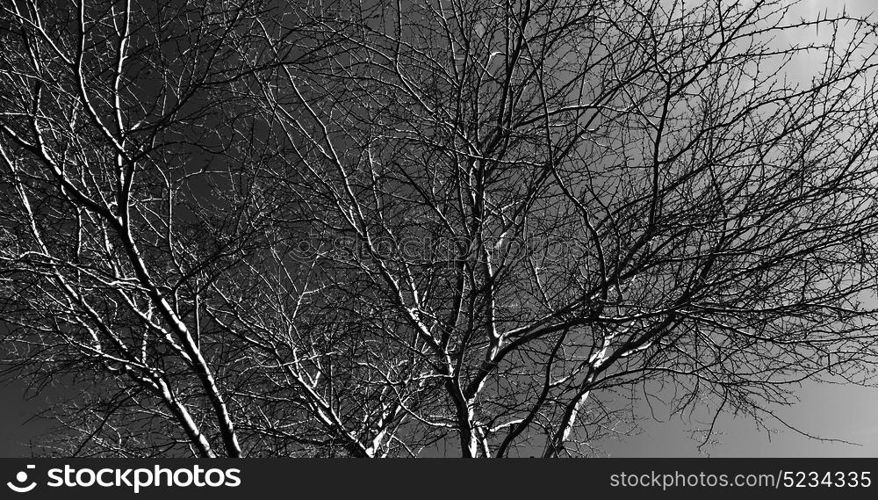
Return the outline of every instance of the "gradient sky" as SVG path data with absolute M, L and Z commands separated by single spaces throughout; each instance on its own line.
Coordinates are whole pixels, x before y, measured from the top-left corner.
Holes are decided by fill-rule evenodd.
M 728 415 L 721 416 L 718 422 L 718 439 L 720 444 L 706 448 L 699 454 L 698 441 L 691 438 L 688 430 L 693 426 L 679 417 L 665 418 L 663 422 L 649 422 L 642 433 L 622 441 L 606 441 L 602 447 L 609 455 L 619 457 L 687 457 L 691 456 L 742 457 L 878 457 L 878 389 L 835 385 L 809 384 L 798 391 L 799 403 L 791 407 L 777 409 L 778 415 L 791 425 L 807 433 L 857 443 L 857 445 L 817 441 L 788 430 L 768 436 L 765 431 L 758 431 L 754 423 L 745 419 L 735 419 Z M 810 18 L 827 13 L 831 15 L 845 9 L 849 15 L 878 16 L 878 3 L 874 0 L 803 0 L 792 9 L 791 16 Z M 789 72 L 793 75 L 803 76 L 813 69 L 807 61 L 795 61 Z M 802 42 L 810 35 L 804 31 Z
M 858 443 L 858 446 L 833 442 L 816 441 L 787 430 L 770 436 L 757 430 L 753 421 L 722 415 L 719 419 L 715 437 L 721 442 L 698 452 L 698 441 L 692 439 L 686 430 L 692 426 L 678 417 L 669 418 L 658 415 L 663 421 L 645 423 L 643 432 L 623 440 L 607 440 L 600 443 L 600 448 L 613 457 L 671 457 L 708 456 L 723 457 L 878 457 L 878 389 L 847 386 L 809 384 L 797 393 L 801 403 L 777 410 L 778 415 L 790 424 L 808 433 Z M 62 389 L 57 388 L 34 398 L 25 398 L 26 388 L 21 382 L 11 382 L 0 386 L 0 457 L 29 455 L 28 441 L 47 428 L 46 422 L 30 419 L 35 413 L 51 409 L 53 393 L 58 394 Z M 803 0 L 793 10 L 793 16 L 813 17 L 826 11 L 831 14 L 844 7 L 849 14 L 866 15 L 878 10 L 878 3 L 874 0 Z M 806 74 L 808 61 L 797 61 L 802 67 L 791 67 L 792 73 Z

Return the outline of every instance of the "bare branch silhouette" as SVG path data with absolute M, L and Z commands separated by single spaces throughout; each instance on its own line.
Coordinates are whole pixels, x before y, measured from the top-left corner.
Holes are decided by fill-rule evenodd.
M 441 449 L 465 457 L 591 455 L 600 436 L 628 432 L 637 421 L 631 408 L 660 397 L 679 413 L 702 407 L 778 422 L 774 407 L 791 403 L 798 383 L 814 380 L 869 384 L 876 353 L 876 87 L 876 24 L 850 15 L 794 20 L 787 2 L 570 1 L 417 0 L 405 2 L 313 2 L 294 6 L 265 1 L 62 3 L 16 0 L 3 7 L 0 65 L 0 243 L 0 307 L 9 373 L 43 384 L 55 379 L 84 390 L 52 413 L 62 427 L 52 453 L 93 456 L 420 456 Z M 804 59 L 813 75 L 790 73 Z M 704 428 L 708 442 L 716 420 Z

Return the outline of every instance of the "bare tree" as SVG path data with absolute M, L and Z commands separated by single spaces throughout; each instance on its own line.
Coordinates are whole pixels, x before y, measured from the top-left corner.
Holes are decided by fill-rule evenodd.
M 249 219 L 246 181 L 258 171 L 258 152 L 253 150 L 247 175 L 235 161 L 249 130 L 245 111 L 225 88 L 243 73 L 229 39 L 245 35 L 254 15 L 265 15 L 258 5 L 211 4 L 188 7 L 169 2 L 44 5 L 34 2 L 14 2 L 4 9 L 3 105 L 2 140 L 4 212 L 3 274 L 8 292 L 4 317 L 23 343 L 24 368 L 43 374 L 67 373 L 96 375 L 99 392 L 114 388 L 107 399 L 97 394 L 80 412 L 87 438 L 112 453 L 141 453 L 140 446 L 161 452 L 184 446 L 201 456 L 242 454 L 226 385 L 238 366 L 226 364 L 225 345 L 201 331 L 201 289 L 246 253 L 255 222 Z M 202 186 L 217 186 L 214 199 Z
M 50 9 L 32 0 L 14 2 L 4 11 L 0 129 L 2 210 L 0 268 L 8 364 L 38 380 L 81 380 L 90 392 L 56 415 L 76 440 L 55 453 L 98 455 L 194 454 L 200 456 L 415 456 L 450 447 L 466 458 L 541 453 L 547 457 L 590 454 L 599 436 L 629 430 L 639 400 L 668 397 L 675 412 L 704 407 L 769 420 L 804 379 L 869 383 L 875 356 L 876 198 L 875 24 L 846 15 L 795 21 L 786 2 L 715 2 L 692 7 L 676 1 L 496 1 L 325 2 L 281 8 L 271 2 L 123 3 Z M 792 78 L 790 62 L 820 61 L 808 78 Z M 811 43 L 787 43 L 786 34 L 815 32 Z

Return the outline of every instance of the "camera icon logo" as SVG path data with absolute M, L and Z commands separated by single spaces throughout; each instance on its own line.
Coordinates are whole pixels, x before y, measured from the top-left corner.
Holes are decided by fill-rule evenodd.
M 36 482 L 32 481 L 28 484 L 25 484 L 29 479 L 27 471 L 19 471 L 15 477 L 15 482 L 7 482 L 7 487 L 17 493 L 26 493 L 32 491 L 37 486 Z M 29 470 L 35 469 L 35 465 L 29 464 L 25 468 Z

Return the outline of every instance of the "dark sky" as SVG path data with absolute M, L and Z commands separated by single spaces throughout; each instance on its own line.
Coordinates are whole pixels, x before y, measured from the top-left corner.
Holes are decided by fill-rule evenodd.
M 0 385 L 0 457 L 18 457 L 30 455 L 29 441 L 47 429 L 47 422 L 32 418 L 39 412 L 51 409 L 52 390 L 33 397 L 28 395 L 26 386 L 20 382 L 12 382 Z
M 719 419 L 716 437 L 721 443 L 704 449 L 704 453 L 713 456 L 760 457 L 811 456 L 878 457 L 878 389 L 861 388 L 849 386 L 812 384 L 804 387 L 798 394 L 801 402 L 791 407 L 777 409 L 778 415 L 789 423 L 808 433 L 855 442 L 860 446 L 830 442 L 816 441 L 787 430 L 768 438 L 765 432 L 759 432 L 751 421 L 724 416 Z M 28 441 L 46 429 L 46 423 L 30 418 L 37 412 L 51 408 L 51 392 L 31 399 L 25 399 L 25 386 L 14 382 L 0 386 L 0 456 L 4 457 L 29 455 Z M 698 443 L 687 432 L 688 424 L 675 417 L 663 422 L 652 422 L 645 426 L 644 432 L 621 441 L 605 441 L 599 446 L 612 456 L 623 457 L 664 457 L 699 456 Z M 869 14 L 878 7 L 873 0 L 848 0 L 844 2 L 829 0 L 804 0 L 795 7 L 793 16 L 812 17 L 827 10 L 831 13 L 845 6 L 849 14 Z M 793 73 L 808 74 L 807 61 L 793 62 L 803 66 L 791 68 Z

